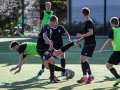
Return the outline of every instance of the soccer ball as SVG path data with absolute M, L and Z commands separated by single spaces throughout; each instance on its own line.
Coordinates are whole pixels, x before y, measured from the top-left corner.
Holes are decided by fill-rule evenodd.
M 70 79 L 72 79 L 74 77 L 75 73 L 73 70 L 69 70 L 70 75 L 69 78 Z

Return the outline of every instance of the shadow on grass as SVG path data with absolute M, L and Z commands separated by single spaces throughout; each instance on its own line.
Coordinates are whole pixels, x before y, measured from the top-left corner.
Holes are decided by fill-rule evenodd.
M 119 90 L 120 88 L 120 87 L 116 87 L 118 86 L 114 87 L 110 87 L 104 88 L 98 88 L 92 90 Z
M 109 78 L 111 77 L 105 76 L 105 79 L 104 79 L 100 81 L 94 82 L 96 83 L 100 83 L 108 81 L 115 81 L 115 77 Z M 116 86 L 117 87 L 112 87 L 102 88 L 98 88 L 92 90 L 116 90 L 120 89 L 120 87 Z
M 13 90 L 21 90 L 28 89 L 26 90 L 32 89 L 33 90 L 35 89 L 44 90 L 42 89 L 47 90 L 51 90 L 57 87 L 57 83 L 52 83 L 52 84 L 51 88 L 49 85 L 47 88 L 47 85 L 51 84 L 48 79 L 39 79 L 39 78 L 35 76 L 36 77 L 33 77 L 27 80 L 23 81 L 18 81 L 11 83 L 1 83 L 0 87 L 1 89 L 0 90 L 2 89 Z M 67 80 L 62 80 L 64 81 L 60 81 L 59 83 L 67 82 Z M 60 90 L 67 90 L 63 88 L 64 89 L 61 88 Z M 70 86 L 66 87 L 66 88 L 70 88 L 68 87 Z M 74 86 L 73 84 L 72 87 Z M 76 85 L 77 87 L 77 84 Z
M 45 86 L 49 84 L 51 84 L 47 81 L 45 81 L 49 79 L 39 79 L 36 77 L 32 77 L 32 78 L 25 81 L 22 81 L 10 83 L 2 83 L 2 86 L 1 84 L 0 88 L 4 88 L 8 90 L 20 90 L 32 88 L 38 88 L 49 89 L 43 86 Z M 51 90 L 53 88 L 52 86 Z M 50 87 L 49 86 L 49 88 L 50 88 Z
M 111 78 L 107 76 L 104 77 L 106 78 L 100 81 L 94 82 L 96 83 L 100 83 L 108 81 L 115 81 L 115 77 Z
M 57 90 L 72 90 L 73 89 L 74 90 L 74 86 L 75 87 L 86 85 L 87 84 L 82 83 L 84 84 L 75 84 L 63 87 Z

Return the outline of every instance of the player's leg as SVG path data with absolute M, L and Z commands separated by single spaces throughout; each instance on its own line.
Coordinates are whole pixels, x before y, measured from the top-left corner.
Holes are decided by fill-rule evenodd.
M 76 81 L 79 83 L 87 82 L 88 78 L 87 77 L 87 67 L 86 69 L 87 58 L 89 57 L 81 55 L 80 58 L 81 66 L 83 74 L 83 77 L 79 80 Z
M 65 57 L 65 53 L 63 53 L 60 55 L 61 61 L 61 67 L 64 68 L 65 68 L 66 62 Z M 65 76 L 65 73 L 63 72 L 61 72 L 61 76 Z
M 65 53 L 62 53 L 58 56 L 60 56 L 61 62 L 61 67 L 64 68 L 65 68 L 65 63 L 66 65 L 65 60 Z M 58 43 L 60 44 L 54 44 L 53 48 L 54 47 L 57 51 L 58 50 L 62 47 L 63 47 L 63 43 Z M 61 72 L 61 76 L 65 76 L 65 73 L 63 72 Z
M 37 76 L 43 75 L 41 74 L 45 71 L 44 70 L 45 67 L 43 62 L 42 65 L 42 69 L 39 71 Z
M 62 47 L 60 47 L 62 48 L 58 50 L 54 50 L 52 54 L 54 56 L 59 56 L 59 55 L 67 50 L 72 46 L 76 45 L 76 41 L 75 41 L 73 42 L 72 42 Z M 79 45 L 80 47 L 80 44 Z
M 64 73 L 65 73 L 66 79 L 68 80 L 70 76 L 70 70 L 69 69 L 65 69 L 60 67 L 56 65 L 52 65 L 54 66 L 54 70 L 56 71 L 60 71 Z M 45 65 L 46 69 L 50 69 L 50 66 L 48 65 L 50 65 L 48 60 L 45 60 L 44 63 L 44 67 Z M 54 79 L 57 81 L 61 81 L 58 79 L 57 79 L 54 75 Z M 50 78 L 51 80 L 51 75 Z
M 47 59 L 49 66 L 50 74 L 51 78 L 50 82 L 53 83 L 57 83 L 57 82 L 54 78 L 54 68 L 55 60 L 53 56 L 52 56 L 50 51 L 49 50 L 43 51 L 41 51 L 37 50 L 37 51 L 40 55 L 41 56 L 45 66 L 47 67 L 45 62 Z
M 46 60 L 48 60 L 49 69 L 50 71 L 50 78 L 51 76 L 50 81 L 52 83 L 57 83 L 57 80 L 53 77 L 55 76 L 54 73 L 55 68 L 54 63 L 55 65 L 55 61 L 54 57 L 49 54 L 49 56 L 47 55 L 49 57 L 46 57 Z
M 93 77 L 91 70 L 90 65 L 87 61 L 86 63 L 86 66 L 88 75 L 89 75 L 87 83 L 89 83 L 94 80 L 94 75 Z M 96 46 L 89 46 L 87 50 L 88 54 L 87 56 L 90 57 L 92 57 L 94 50 Z
M 76 81 L 79 83 L 83 82 L 90 83 L 94 78 L 94 76 L 92 75 L 89 63 L 87 61 L 88 57 L 92 57 L 92 55 L 94 51 L 95 46 L 84 46 L 82 50 L 80 59 L 81 63 L 82 70 L 83 72 L 83 76 L 80 80 Z M 88 79 L 86 75 L 88 73 L 89 75 Z
M 120 60 L 119 62 L 120 58 L 120 53 L 113 52 L 108 61 L 106 64 L 106 66 L 112 74 L 116 77 L 116 81 L 113 86 L 115 86 L 119 84 L 120 82 L 120 76 L 117 72 L 115 68 L 112 66 L 115 65 L 119 64 Z

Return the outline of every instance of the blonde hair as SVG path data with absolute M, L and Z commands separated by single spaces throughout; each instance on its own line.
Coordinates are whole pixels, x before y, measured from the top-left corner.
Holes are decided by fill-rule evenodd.
M 51 2 L 46 2 L 45 5 L 49 4 L 50 6 L 51 4 Z

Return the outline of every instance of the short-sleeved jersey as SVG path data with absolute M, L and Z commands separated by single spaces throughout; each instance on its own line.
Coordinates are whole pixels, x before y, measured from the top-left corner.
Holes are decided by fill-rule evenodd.
M 62 25 L 58 25 L 56 28 L 52 28 L 52 34 L 51 39 L 53 42 L 53 43 L 58 45 L 59 44 L 63 44 L 62 35 L 66 33 L 67 32 L 63 26 Z
M 39 32 L 37 43 L 37 50 L 40 50 L 38 51 L 42 50 L 41 51 L 48 50 L 49 46 L 50 45 L 46 43 L 43 37 L 43 33 L 45 33 L 50 40 L 52 32 L 52 31 L 48 24 L 47 24 L 43 26 L 40 33 Z
M 113 29 L 111 29 L 110 31 L 109 29 L 108 37 L 109 39 L 113 39 L 113 35 L 114 35 Z
M 18 50 L 19 54 L 24 53 L 24 51 L 26 48 L 27 44 L 23 44 L 19 46 Z M 24 58 L 28 55 L 23 54 L 23 58 Z
M 93 35 L 86 37 L 85 36 L 85 40 L 84 45 L 95 46 L 96 45 L 95 34 L 94 25 L 93 21 L 89 18 L 84 22 L 84 34 L 88 33 L 88 29 L 93 29 Z

